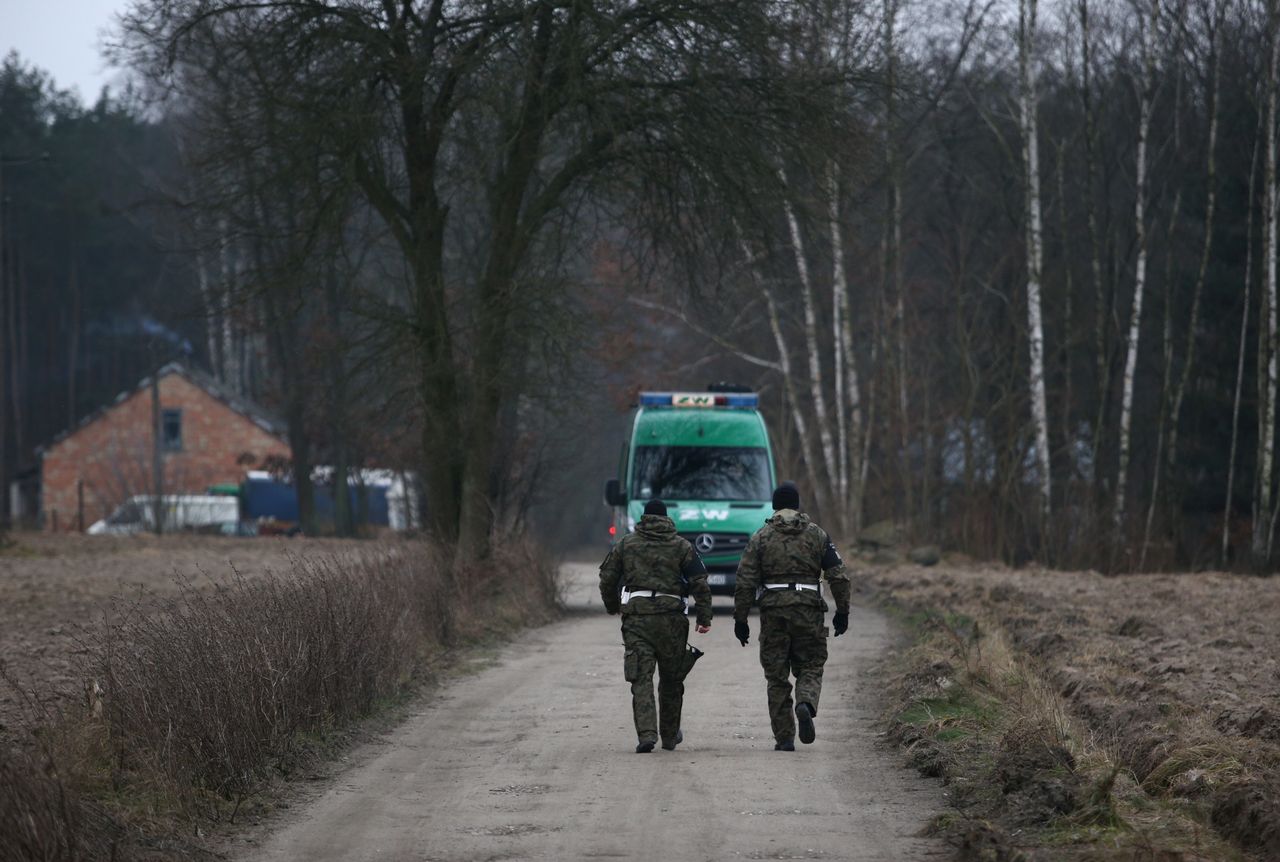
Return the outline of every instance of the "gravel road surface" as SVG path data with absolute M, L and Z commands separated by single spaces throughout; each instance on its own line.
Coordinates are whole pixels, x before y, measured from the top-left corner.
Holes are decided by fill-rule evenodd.
M 708 653 L 688 678 L 684 717 L 685 742 L 675 751 L 636 755 L 618 621 L 600 610 L 594 565 L 568 565 L 565 570 L 572 614 L 564 621 L 526 633 L 503 649 L 493 665 L 429 695 L 412 717 L 382 740 L 362 747 L 332 786 L 292 813 L 245 858 L 267 860 L 359 860 L 650 859 L 689 860 L 772 859 L 910 860 L 950 858 L 944 845 L 919 835 L 929 818 L 944 806 L 937 784 L 910 774 L 874 730 L 876 696 L 869 666 L 890 644 L 885 620 L 872 611 L 854 608 L 849 634 L 831 642 L 816 742 L 793 753 L 773 752 L 755 640 L 744 650 L 732 637 L 731 610 L 719 597 L 712 632 L 690 638 Z

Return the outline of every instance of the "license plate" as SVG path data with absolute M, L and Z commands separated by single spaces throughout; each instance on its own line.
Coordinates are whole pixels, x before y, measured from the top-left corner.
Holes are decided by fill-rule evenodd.
M 708 574 L 707 581 L 708 585 L 724 586 L 727 582 L 727 575 L 723 574 Z

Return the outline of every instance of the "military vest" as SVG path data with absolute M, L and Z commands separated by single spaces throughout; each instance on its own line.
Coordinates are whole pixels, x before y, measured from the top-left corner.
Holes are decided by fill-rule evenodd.
M 771 525 L 766 525 L 767 535 L 762 537 L 758 544 L 758 562 L 762 583 L 787 582 L 818 584 L 822 575 L 821 561 L 828 540 L 824 532 L 814 524 L 808 523 L 803 530 L 793 531 Z
M 688 546 L 687 541 L 673 534 L 669 539 L 656 539 L 635 533 L 622 538 L 618 551 L 623 571 L 621 585 L 632 590 L 643 589 L 680 594 L 684 588 L 682 569 Z
M 640 521 L 635 532 L 623 537 L 616 549 L 621 562 L 622 574 L 620 586 L 633 590 L 654 590 L 681 595 L 685 588 L 683 569 L 685 562 L 693 553 L 691 545 L 677 534 L 674 524 L 669 518 L 646 515 Z

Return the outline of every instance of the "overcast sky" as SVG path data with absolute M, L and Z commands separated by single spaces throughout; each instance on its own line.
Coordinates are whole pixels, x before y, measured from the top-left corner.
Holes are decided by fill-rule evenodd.
M 60 89 L 76 89 L 87 104 L 95 102 L 103 85 L 110 84 L 115 88 L 120 76 L 119 70 L 109 69 L 102 57 L 101 46 L 104 34 L 114 24 L 114 16 L 128 7 L 128 0 L 0 0 L 0 54 L 16 50 L 26 65 L 33 65 L 51 74 Z

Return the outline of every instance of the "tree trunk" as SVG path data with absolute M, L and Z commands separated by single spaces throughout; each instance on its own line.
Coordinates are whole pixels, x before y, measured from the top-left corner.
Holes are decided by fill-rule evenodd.
M 1074 282 L 1071 265 L 1067 262 L 1072 260 L 1070 236 L 1067 215 L 1065 173 L 1066 143 L 1061 141 L 1057 146 L 1056 171 L 1060 242 L 1063 265 L 1064 308 L 1060 343 L 1058 349 L 1058 363 L 1065 382 L 1060 412 L 1062 442 L 1068 449 L 1074 444 L 1075 430 L 1072 426 L 1074 407 L 1074 393 L 1072 367 L 1073 351 L 1076 345 L 1073 333 L 1074 301 Z
M 1271 518 L 1277 375 L 1277 293 L 1277 237 L 1276 140 L 1278 69 L 1280 62 L 1280 16 L 1276 0 L 1268 3 L 1268 26 L 1270 54 L 1266 87 L 1266 127 L 1263 180 L 1264 184 L 1263 256 L 1264 280 L 1262 289 L 1265 324 L 1259 331 L 1261 384 L 1262 389 L 1259 410 L 1258 467 L 1255 515 L 1253 527 L 1252 548 L 1255 564 L 1264 567 L 1270 557 L 1266 537 Z
M 823 484 L 835 489 L 838 485 L 836 478 L 838 474 L 822 372 L 822 359 L 819 347 L 814 293 L 799 224 L 785 192 L 787 185 L 786 175 L 780 172 L 784 190 L 783 207 L 788 222 L 790 238 L 800 280 L 804 319 L 804 333 L 808 373 L 808 388 L 818 432 L 826 478 Z M 843 512 L 831 511 L 826 515 L 840 522 L 843 518 Z M 838 499 L 838 493 L 832 493 L 827 496 L 834 504 Z
M 1174 396 L 1174 354 L 1173 315 L 1176 279 L 1173 264 L 1177 227 L 1180 219 L 1183 189 L 1179 183 L 1172 206 L 1165 241 L 1164 292 L 1165 296 L 1162 332 L 1162 384 L 1156 434 L 1156 452 L 1153 460 L 1151 489 L 1148 500 L 1138 564 L 1138 571 L 1145 570 L 1155 516 L 1160 496 L 1168 420 Z M 1182 92 L 1181 71 L 1174 59 L 1175 91 L 1173 118 L 1173 136 L 1172 161 L 1176 166 L 1181 148 Z M 1176 58 L 1180 55 L 1182 45 L 1178 44 L 1173 51 Z
M 1230 523 L 1233 507 L 1235 468 L 1237 454 L 1239 421 L 1244 375 L 1249 315 L 1251 300 L 1251 286 L 1253 255 L 1253 201 L 1256 176 L 1258 149 L 1258 139 L 1255 135 L 1246 198 L 1247 217 L 1246 222 L 1246 253 L 1244 277 L 1244 297 L 1237 366 L 1237 376 L 1233 403 L 1231 443 L 1227 471 L 1227 482 L 1225 495 L 1221 549 L 1221 563 L 1223 567 L 1227 566 L 1230 547 Z
M 1151 490 L 1149 495 L 1138 562 L 1137 571 L 1144 571 L 1160 494 L 1169 411 L 1173 400 L 1173 386 L 1174 347 L 1173 340 L 1174 274 L 1173 270 L 1174 236 L 1179 218 L 1183 190 L 1179 188 L 1175 196 L 1166 237 L 1165 298 L 1162 332 L 1162 343 L 1163 369 L 1159 411 L 1156 428 L 1156 449 L 1153 461 Z
M 819 508 L 825 511 L 830 505 L 825 484 L 819 471 L 820 466 L 816 458 L 805 412 L 798 401 L 790 357 L 790 349 L 785 338 L 776 302 L 769 288 L 761 283 L 760 288 L 765 298 L 770 328 L 778 351 L 785 394 L 792 407 L 790 411 L 797 432 L 815 500 Z
M 837 498 L 841 516 L 838 526 L 841 535 L 847 535 L 849 530 L 849 447 L 847 413 L 848 408 L 845 402 L 845 360 L 847 349 L 845 338 L 845 299 L 842 295 L 847 286 L 844 282 L 842 243 L 839 228 L 839 200 L 833 165 L 829 165 L 825 181 L 828 209 L 828 227 L 830 238 L 832 261 L 832 301 L 833 387 L 836 424 L 836 451 L 837 469 L 834 494 Z
M 732 224 L 740 250 L 755 288 L 759 291 L 766 304 L 766 314 L 778 357 L 776 368 L 782 380 L 784 401 L 792 406 L 784 412 L 791 417 L 794 425 L 812 494 L 819 509 L 827 510 L 829 503 L 816 456 L 805 411 L 800 408 L 795 385 L 794 371 L 791 361 L 791 350 L 784 333 L 778 308 L 772 293 L 750 263 L 754 257 L 744 238 L 741 228 L 734 219 Z M 761 364 L 760 359 L 752 359 L 757 364 Z
M 286 316 L 280 306 L 280 299 L 267 290 L 264 299 L 268 329 L 268 343 L 274 348 L 285 395 L 285 414 L 288 442 L 290 446 L 294 486 L 298 500 L 299 528 L 305 535 L 315 535 L 317 531 L 314 488 L 312 477 L 313 466 L 310 433 L 306 423 L 308 384 L 298 341 L 299 321 L 294 317 Z
M 1122 542 L 1126 510 L 1126 492 L 1130 456 L 1132 412 L 1142 310 L 1145 288 L 1148 246 L 1146 223 L 1147 173 L 1147 147 L 1152 109 L 1154 81 L 1154 32 L 1158 14 L 1158 0 L 1152 0 L 1150 19 L 1141 18 L 1142 67 L 1139 98 L 1139 118 L 1136 160 L 1135 227 L 1137 242 L 1137 258 L 1135 268 L 1134 294 L 1130 317 L 1120 419 L 1119 459 L 1113 516 L 1116 541 Z
M 299 528 L 305 535 L 314 535 L 319 531 L 316 520 L 311 435 L 307 423 L 307 404 L 312 390 L 306 362 L 300 341 L 304 336 L 303 310 L 288 311 L 294 298 L 286 292 L 295 285 L 286 280 L 283 284 L 275 284 L 261 293 L 267 343 L 274 354 L 285 398 L 284 408 L 292 465 L 293 481 L 298 502 Z M 245 181 L 249 199 L 260 233 L 248 248 L 258 272 L 268 272 L 265 237 L 279 235 L 272 227 L 272 212 L 261 198 L 251 170 L 246 170 Z M 283 216 L 291 234 L 296 231 L 293 200 L 285 200 Z M 224 224 L 219 237 L 225 242 L 226 234 Z
M 1210 46 L 1211 54 L 1211 77 L 1208 108 L 1209 120 L 1207 136 L 1206 181 L 1207 191 L 1202 249 L 1195 282 L 1187 331 L 1187 345 L 1171 411 L 1167 463 L 1171 476 L 1176 468 L 1180 414 L 1195 358 L 1196 337 L 1199 327 L 1202 299 L 1211 255 L 1217 196 L 1216 144 L 1218 139 L 1221 69 L 1220 39 L 1229 0 L 1219 0 Z M 1249 206 L 1249 216 L 1251 220 L 1253 208 Z
M 415 300 L 417 345 L 421 366 L 421 392 L 423 416 L 423 446 L 426 510 L 426 521 L 433 536 L 447 544 L 458 539 L 459 500 L 461 493 L 461 447 L 462 421 L 455 374 L 451 336 L 445 314 L 441 249 L 442 224 L 439 231 L 432 227 L 417 232 L 419 249 L 415 255 Z
M 214 292 L 205 245 L 205 233 L 202 227 L 202 220 L 198 214 L 194 217 L 194 250 L 193 257 L 197 284 L 203 311 L 208 366 L 215 379 L 223 380 L 222 364 L 219 358 L 219 323 L 220 307 L 214 296 Z
M 1097 409 L 1093 429 L 1093 477 L 1095 501 L 1100 501 L 1103 472 L 1100 465 L 1100 458 L 1110 404 L 1111 376 L 1110 342 L 1108 335 L 1110 308 L 1102 276 L 1102 243 L 1097 214 L 1096 192 L 1097 184 L 1097 131 L 1092 89 L 1092 29 L 1088 0 L 1080 0 L 1077 7 L 1081 30 L 1081 95 L 1085 129 L 1084 133 L 1086 176 L 1084 192 L 1090 249 L 1090 272 L 1093 288 L 1095 311 L 1094 337 L 1095 343 Z
M 900 0 L 884 0 L 882 28 L 883 50 L 885 61 L 885 125 L 884 138 L 888 215 L 883 243 L 883 276 L 886 294 L 893 310 L 890 331 L 893 350 L 888 352 L 895 382 L 901 448 L 899 457 L 906 518 L 914 519 L 914 486 L 909 453 L 911 439 L 910 408 L 907 381 L 908 369 L 905 318 L 904 278 L 902 262 L 902 165 L 897 146 L 897 54 L 896 23 Z
M 351 506 L 347 433 L 347 386 L 338 280 L 331 261 L 324 275 L 326 322 L 328 348 L 326 352 L 329 382 L 327 398 L 333 460 L 331 481 L 333 497 L 335 534 L 339 536 L 351 536 L 355 534 L 355 522 Z
M 837 309 L 835 336 L 837 366 L 843 378 L 843 391 L 837 380 L 837 402 L 843 393 L 848 405 L 840 405 L 838 413 L 843 418 L 846 406 L 849 414 L 848 439 L 842 439 L 841 490 L 846 517 L 843 523 L 843 536 L 854 536 L 861 528 L 864 484 L 862 450 L 864 431 L 861 386 L 857 368 L 852 327 L 851 303 L 848 280 L 844 262 L 844 247 L 839 216 L 840 187 L 838 166 L 833 163 L 829 180 L 829 212 L 833 263 L 833 299 Z M 842 422 L 841 433 L 844 438 L 844 426 Z
M 221 363 L 218 373 L 219 378 L 234 394 L 241 394 L 238 363 L 234 343 L 234 333 L 231 309 L 232 295 L 236 280 L 235 255 L 228 232 L 229 228 L 224 218 L 220 224 L 219 248 L 220 280 L 219 308 L 221 327 L 221 348 L 220 353 Z
M 1044 357 L 1044 336 L 1041 305 L 1041 284 L 1043 259 L 1035 60 L 1033 55 L 1036 32 L 1037 0 L 1021 0 L 1019 23 L 1020 113 L 1026 188 L 1025 197 L 1028 336 L 1030 352 L 1030 397 L 1036 440 L 1036 457 L 1038 470 L 1040 529 L 1042 537 L 1050 522 L 1052 493 Z

